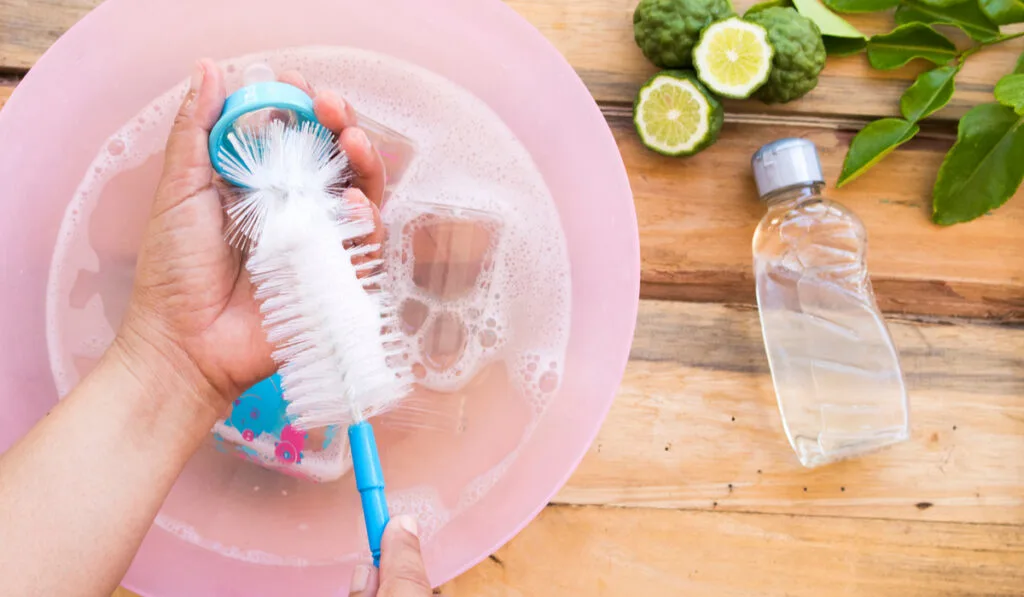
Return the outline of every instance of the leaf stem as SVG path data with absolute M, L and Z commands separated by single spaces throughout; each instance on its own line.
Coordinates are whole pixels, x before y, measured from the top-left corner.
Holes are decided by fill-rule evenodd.
M 960 67 L 962 67 L 968 57 L 979 51 L 986 46 L 983 44 L 973 46 L 960 53 L 960 54 L 957 58 Z
M 1009 35 L 1001 35 L 998 37 L 988 41 L 982 42 L 967 49 L 960 53 L 957 59 L 960 65 L 962 66 L 968 57 L 976 53 L 985 48 L 1018 38 L 1024 37 L 1024 31 Z
M 998 37 L 993 40 L 982 43 L 986 46 L 993 45 L 1007 41 L 1022 37 L 1024 37 L 1024 32 L 1019 32 L 1014 34 L 1008 35 L 1002 35 Z

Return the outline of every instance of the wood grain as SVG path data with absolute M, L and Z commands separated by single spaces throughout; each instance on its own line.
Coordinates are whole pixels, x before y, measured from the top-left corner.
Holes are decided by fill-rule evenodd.
M 529 20 L 566 56 L 599 101 L 631 103 L 640 83 L 657 70 L 645 60 L 633 41 L 632 13 L 639 0 L 593 0 L 552 2 L 548 0 L 510 0 L 508 4 Z M 879 71 L 871 69 L 863 55 L 829 59 L 819 85 L 812 93 L 796 102 L 779 106 L 766 106 L 756 101 L 728 102 L 731 111 L 873 116 L 898 114 L 898 99 L 911 80 L 928 66 L 916 64 L 894 71 Z M 956 95 L 948 108 L 938 114 L 935 118 L 957 118 L 973 105 L 991 100 L 991 89 L 998 78 L 1012 70 L 1024 41 L 1016 40 L 987 49 L 970 61 L 958 79 Z M 881 33 L 894 27 L 891 12 L 845 16 L 865 34 Z M 741 13 L 758 0 L 734 0 L 735 9 Z
M 61 35 L 89 11 L 100 4 L 103 0 L 0 0 L 0 71 L 24 71 L 31 67 L 38 59 L 57 39 Z
M 508 4 L 538 27 L 569 60 L 605 110 L 631 178 L 641 232 L 643 296 L 703 302 L 643 301 L 631 361 L 617 399 L 600 435 L 574 476 L 537 520 L 496 555 L 442 589 L 450 597 L 513 595 L 863 595 L 868 596 L 1021 595 L 1024 573 L 1024 463 L 1011 455 L 1024 453 L 1024 263 L 1024 201 L 1017 197 L 990 217 L 944 230 L 928 223 L 930 189 L 937 167 L 952 141 L 951 122 L 974 104 L 991 100 L 992 83 L 1013 67 L 1024 39 L 989 49 L 969 61 L 953 101 L 924 133 L 848 189 L 830 193 L 858 213 L 869 229 L 872 279 L 901 354 L 910 391 L 913 427 L 910 441 L 866 457 L 814 470 L 801 469 L 785 440 L 771 386 L 753 302 L 749 243 L 762 212 L 749 177 L 749 157 L 760 144 L 786 136 L 809 137 L 818 144 L 829 180 L 834 180 L 851 137 L 867 118 L 896 113 L 898 98 L 922 65 L 886 72 L 870 70 L 862 56 L 830 60 L 819 87 L 802 101 L 770 107 L 753 101 L 728 103 L 729 121 L 717 146 L 691 160 L 670 160 L 641 148 L 628 120 L 628 107 L 639 84 L 654 72 L 632 42 L 631 15 L 637 0 L 510 0 Z M 0 0 L 0 103 L 5 103 L 16 80 L 60 34 L 100 0 Z M 850 20 L 868 34 L 891 28 L 891 15 L 852 16 Z M 755 0 L 736 0 L 740 12 Z M 121 588 L 114 597 L 135 597 Z
M 6 102 L 12 94 L 17 83 L 17 79 L 13 77 L 8 77 L 6 78 L 0 78 L 0 110 L 4 106 Z
M 551 506 L 505 547 L 438 591 L 446 597 L 543 597 L 557 595 L 617 596 L 812 597 L 841 594 L 850 597 L 1020 596 L 1024 580 L 1024 537 L 1018 527 L 979 524 L 971 525 L 738 513 L 584 507 Z M 112 597 L 137 597 L 120 588 Z
M 807 118 L 731 115 L 718 143 L 703 153 L 686 160 L 664 158 L 643 148 L 625 110 L 613 107 L 604 108 L 627 169 L 634 194 L 641 238 L 643 297 L 650 298 L 716 302 L 755 303 L 750 248 L 752 234 L 763 213 L 749 171 L 749 158 L 759 146 L 774 139 L 795 136 L 811 138 L 818 145 L 827 179 L 835 181 L 857 122 L 841 118 Z M 893 313 L 988 318 L 1012 322 L 1024 321 L 1024 248 L 1019 231 L 1024 225 L 1024 190 L 997 211 L 974 222 L 947 228 L 930 224 L 930 192 L 936 172 L 953 139 L 949 134 L 926 130 L 922 137 L 901 148 L 861 179 L 844 189 L 829 191 L 829 195 L 853 209 L 865 223 L 869 232 L 869 267 L 882 310 Z M 15 78 L 0 79 L 0 108 L 11 93 Z
M 786 442 L 775 403 L 755 311 L 745 307 L 644 301 L 641 306 L 632 359 L 614 406 L 589 454 L 550 508 L 493 558 L 443 588 L 447 597 L 501 595 L 830 595 L 829 582 L 843 588 L 843 595 L 1012 595 L 1024 583 L 1024 463 L 1007 455 L 1024 453 L 1024 329 L 983 323 L 890 320 L 909 385 L 913 425 L 912 440 L 865 457 L 813 470 L 800 468 Z
M 830 61 L 829 75 L 810 100 L 785 107 L 788 117 L 733 114 L 716 146 L 692 160 L 675 160 L 658 157 L 640 146 L 628 120 L 628 110 L 604 104 L 632 181 L 642 236 L 644 297 L 710 301 L 754 301 L 749 249 L 750 237 L 762 212 L 749 177 L 748 158 L 760 144 L 785 136 L 807 136 L 819 143 L 826 172 L 834 181 L 853 133 L 864 121 L 844 119 L 835 114 L 877 114 L 887 85 L 903 86 L 902 73 L 882 73 L 865 68 L 862 57 Z M 894 154 L 851 187 L 831 194 L 859 214 L 870 230 L 870 268 L 882 308 L 887 312 L 995 318 L 1010 321 L 1024 321 L 1024 248 L 1016 231 L 1024 224 L 1024 205 L 1019 198 L 979 221 L 946 229 L 931 225 L 927 219 L 934 175 L 953 138 L 950 131 L 917 140 Z M 626 101 L 638 82 L 649 72 L 629 38 L 629 17 L 636 0 L 592 0 L 554 3 L 516 0 L 509 4 L 537 25 L 570 60 L 600 100 Z M 18 29 L 8 66 L 29 65 L 63 27 L 94 4 L 96 0 L 50 0 L 29 5 L 0 0 Z M 960 84 L 962 107 L 988 98 L 972 80 L 972 67 L 981 80 L 1013 65 L 1017 47 L 989 49 L 970 63 Z M 850 18 L 867 32 L 884 29 L 886 16 L 862 15 Z M 834 114 L 827 117 L 799 117 L 801 112 Z M 0 101 L 10 91 L 0 85 Z M 742 10 L 751 0 L 740 0 L 737 5 Z M 852 100 L 860 109 L 844 108 Z M 620 83 L 610 83 L 608 72 Z
M 889 326 L 899 350 L 910 397 L 912 433 L 909 441 L 865 457 L 815 469 L 801 468 L 785 437 L 766 360 L 756 309 L 740 306 L 642 301 L 630 364 L 610 414 L 584 461 L 554 501 L 565 504 L 591 504 L 897 519 L 1024 524 L 1024 460 L 1012 456 L 1024 452 L 1024 328 L 975 323 L 890 318 Z
M 643 296 L 653 298 L 754 303 L 750 240 L 764 210 L 757 198 L 748 161 L 759 146 L 772 140 L 793 136 L 809 138 L 817 143 L 827 180 L 835 182 L 852 135 L 843 119 L 746 119 L 726 124 L 718 143 L 695 157 L 683 160 L 658 156 L 643 148 L 626 115 L 612 111 L 609 120 L 630 177 L 640 230 Z M 947 137 L 925 137 L 904 146 L 855 183 L 827 194 L 852 209 L 865 223 L 869 236 L 869 267 L 882 308 L 887 312 L 987 317 L 1011 321 L 1024 321 L 1024 243 L 1019 232 L 1024 226 L 1024 203 L 1019 194 L 998 210 L 971 223 L 941 228 L 930 223 L 930 195 L 935 175 L 952 140 Z
M 1024 540 L 1018 528 L 993 525 L 966 525 L 751 514 L 609 509 L 601 507 L 549 507 L 509 545 L 442 590 L 447 597 L 524 597 L 558 595 L 617 596 L 623 595 L 746 597 L 815 597 L 833 595 L 874 597 L 999 596 L 1019 595 L 1024 582 Z
M 576 69 L 598 101 L 631 103 L 640 83 L 657 70 L 645 60 L 633 41 L 632 12 L 639 0 L 508 0 L 507 4 L 538 28 Z M 830 59 L 817 89 L 800 101 L 780 106 L 768 106 L 755 101 L 729 102 L 730 111 L 751 113 L 856 115 L 866 117 L 898 114 L 898 98 L 914 77 L 927 67 L 918 63 L 895 71 L 877 71 L 870 68 L 863 56 Z M 29 68 L 60 35 L 90 9 L 99 4 L 99 0 L 0 0 L 0 22 L 8 25 L 0 36 L 0 70 L 23 70 Z M 934 117 L 938 119 L 957 118 L 972 106 L 992 99 L 991 91 L 998 77 L 1011 71 L 1024 44 L 1024 40 L 1015 40 L 988 49 L 971 59 L 958 79 L 957 92 L 950 106 Z M 891 13 L 848 15 L 850 21 L 868 34 L 886 31 L 893 26 Z M 743 12 L 757 0 L 735 0 L 736 11 Z

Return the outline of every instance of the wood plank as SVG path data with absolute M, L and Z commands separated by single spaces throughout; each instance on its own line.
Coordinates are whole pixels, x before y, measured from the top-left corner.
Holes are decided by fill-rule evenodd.
M 532 23 L 566 56 L 599 101 L 631 103 L 639 84 L 657 70 L 644 59 L 633 40 L 631 15 L 638 0 L 506 0 L 509 5 Z M 924 67 L 916 65 L 889 72 L 872 70 L 862 56 L 830 59 L 818 88 L 803 100 L 782 106 L 767 106 L 755 101 L 729 102 L 729 109 L 737 112 L 760 113 L 838 114 L 864 116 L 892 115 L 898 113 L 898 99 L 908 84 Z M 101 0 L 0 0 L 0 22 L 7 24 L 0 38 L 0 70 L 23 70 L 29 68 L 58 37 Z M 972 106 L 992 99 L 991 90 L 996 80 L 1011 70 L 1024 44 L 1024 40 L 1016 40 L 990 48 L 970 60 L 958 80 L 957 92 L 949 107 L 935 118 L 957 118 Z M 849 15 L 849 20 L 869 34 L 885 31 L 893 26 L 891 14 L 882 13 L 869 15 Z M 735 0 L 736 9 L 741 12 L 757 0 Z
M 1024 538 L 1019 528 L 997 525 L 971 525 L 733 513 L 551 506 L 506 546 L 462 576 L 440 588 L 445 597 L 594 596 L 660 595 L 716 596 L 811 597 L 836 594 L 871 597 L 1002 596 L 1019 595 L 1024 582 Z M 134 593 L 120 588 L 112 597 L 136 597 Z
M 994 525 L 965 525 L 764 515 L 628 509 L 549 507 L 512 542 L 469 572 L 442 589 L 446 597 L 551 596 L 611 596 L 648 595 L 802 597 L 834 595 L 874 597 L 999 596 L 1020 595 L 1024 582 L 1024 539 L 1019 528 Z
M 583 463 L 549 509 L 498 554 L 443 589 L 447 597 L 501 595 L 831 595 L 837 585 L 848 595 L 1018 595 L 1024 580 L 1024 464 L 1016 456 L 1024 451 L 1024 328 L 982 323 L 890 320 L 910 388 L 913 428 L 911 441 L 859 459 L 812 470 L 800 468 L 786 443 L 773 397 L 755 311 L 744 307 L 643 301 L 631 361 L 613 410 Z
M 754 303 L 754 285 L 751 268 L 750 239 L 763 212 L 749 175 L 749 156 L 762 144 L 780 137 L 808 136 L 818 144 L 827 177 L 834 182 L 857 121 L 817 118 L 731 116 L 718 143 L 702 154 L 686 160 L 664 158 L 644 149 L 638 140 L 625 110 L 606 106 L 607 115 L 630 176 L 641 231 L 643 297 L 718 302 Z M 870 242 L 869 267 L 882 309 L 894 313 L 993 318 L 1006 321 L 1024 321 L 1024 245 L 1018 232 L 1024 224 L 1024 200 L 1017 196 L 997 211 L 974 222 L 947 228 L 932 225 L 928 219 L 931 182 L 952 139 L 951 135 L 927 135 L 897 151 L 858 182 L 829 194 L 855 211 L 868 227 Z M 11 93 L 15 78 L 0 79 L 0 108 Z
M 664 158 L 642 147 L 628 117 L 618 109 L 606 111 L 630 177 L 641 233 L 643 297 L 704 301 L 754 303 L 750 242 L 764 209 L 757 198 L 749 166 L 750 157 L 762 144 L 784 137 L 806 137 L 817 143 L 827 180 L 835 182 L 852 135 L 847 121 L 819 119 L 761 119 L 748 117 L 727 122 L 717 144 L 691 159 Z M 930 223 L 930 196 L 934 178 L 952 139 L 948 137 L 925 137 L 907 144 L 854 183 L 840 190 L 829 190 L 828 195 L 852 209 L 865 223 L 869 237 L 868 265 L 881 306 L 886 312 L 997 318 L 1009 321 L 1024 321 L 1024 242 L 1019 232 L 1024 226 L 1024 191 L 998 210 L 971 223 L 941 228 Z
M 640 83 L 657 71 L 645 59 L 633 40 L 632 13 L 639 0 L 507 0 L 508 4 L 531 22 L 566 56 L 599 101 L 631 103 Z M 728 102 L 731 111 L 873 116 L 898 114 L 898 99 L 911 80 L 926 67 L 914 65 L 894 71 L 878 71 L 870 68 L 864 55 L 841 58 L 830 58 L 817 89 L 800 101 L 780 106 L 766 106 L 756 101 Z M 1011 71 L 1024 44 L 1024 40 L 1015 40 L 988 49 L 969 62 L 958 80 L 957 92 L 949 107 L 935 118 L 957 118 L 973 105 L 991 100 L 991 90 L 997 78 Z M 846 15 L 864 34 L 886 32 L 894 26 L 891 12 L 863 15 Z M 734 0 L 734 5 L 740 14 L 759 0 Z
M 0 78 L 0 108 L 1 110 L 13 92 L 18 80 L 12 77 L 8 78 Z
M 38 59 L 56 40 L 60 36 L 83 16 L 103 1 L 101 0 L 0 0 L 0 22 L 3 26 L 0 30 L 0 70 L 23 71 L 31 67 Z
M 765 357 L 756 309 L 722 305 L 642 301 L 631 359 L 622 387 L 600 434 L 572 478 L 554 501 L 559 503 L 805 514 L 852 517 L 1024 524 L 1024 426 L 1024 328 L 976 323 L 890 319 L 889 326 L 899 351 L 910 398 L 912 433 L 909 441 L 868 456 L 811 470 L 801 467 L 785 438 Z
M 708 596 L 815 597 L 838 594 L 869 597 L 1004 596 L 1019 595 L 1024 582 L 1024 536 L 1019 527 L 755 514 L 618 508 L 550 506 L 501 550 L 437 592 L 448 597 L 602 596 L 667 595 Z M 112 597 L 136 597 L 134 593 L 120 588 Z

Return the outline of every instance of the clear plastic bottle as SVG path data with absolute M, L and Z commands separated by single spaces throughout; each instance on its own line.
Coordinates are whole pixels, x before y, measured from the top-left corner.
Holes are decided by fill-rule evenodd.
M 866 268 L 866 231 L 860 220 L 845 207 L 822 196 L 824 181 L 814 144 L 804 139 L 782 139 L 760 148 L 751 161 L 760 196 L 768 208 L 753 237 L 753 252 L 757 294 L 765 346 L 786 434 L 802 465 L 811 467 L 859 455 L 909 438 L 908 402 L 896 348 L 876 303 Z

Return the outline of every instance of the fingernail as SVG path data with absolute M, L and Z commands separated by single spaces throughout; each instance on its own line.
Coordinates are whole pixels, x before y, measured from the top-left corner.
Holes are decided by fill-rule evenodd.
M 361 205 L 369 203 L 368 199 L 362 191 L 354 187 L 352 187 L 345 190 L 342 195 L 343 199 L 349 203 Z
M 364 149 L 368 150 L 372 149 L 371 141 L 363 129 L 359 128 L 355 128 L 353 133 L 356 138 L 356 142 Z
M 350 586 L 350 593 L 355 594 L 361 592 L 366 589 L 371 571 L 369 565 L 361 564 L 354 569 Z
M 193 92 L 198 92 L 202 85 L 205 75 L 205 67 L 201 62 L 197 62 L 191 77 L 190 84 L 190 90 Z
M 346 108 L 346 102 L 338 93 L 333 90 L 326 90 L 322 92 L 322 94 L 326 100 L 336 105 L 343 115 Z
M 416 520 L 410 516 L 406 515 L 402 515 L 397 518 L 397 521 L 400 527 L 409 533 L 414 536 L 418 536 L 418 526 Z

